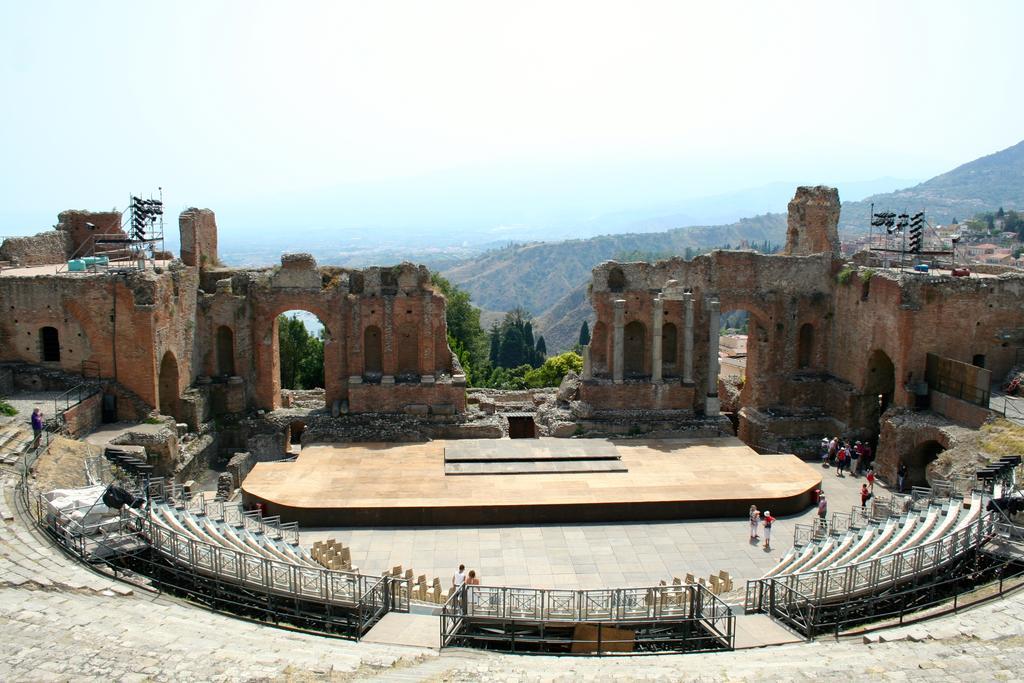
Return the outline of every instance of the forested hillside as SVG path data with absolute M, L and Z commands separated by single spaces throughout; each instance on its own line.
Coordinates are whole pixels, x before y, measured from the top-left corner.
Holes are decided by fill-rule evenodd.
M 511 310 L 519 306 L 535 315 L 542 314 L 555 303 L 589 280 L 592 268 L 605 260 L 676 255 L 684 256 L 715 247 L 727 245 L 738 246 L 741 240 L 782 243 L 785 237 L 785 215 L 767 214 L 728 225 L 681 228 L 658 233 L 608 235 L 582 240 L 527 244 L 491 251 L 443 271 L 444 276 L 471 294 L 474 305 L 494 311 Z

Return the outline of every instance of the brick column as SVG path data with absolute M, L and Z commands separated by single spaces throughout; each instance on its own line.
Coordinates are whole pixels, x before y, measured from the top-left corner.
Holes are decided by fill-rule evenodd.
M 683 375 L 682 380 L 684 384 L 693 384 L 693 353 L 694 331 L 694 302 L 692 293 L 687 292 L 683 296 L 685 307 L 684 330 L 684 352 Z
M 582 356 L 583 362 L 582 379 L 587 380 L 592 379 L 593 374 L 591 360 L 591 348 L 589 344 L 582 346 Z
M 624 308 L 626 301 L 622 299 L 616 299 L 614 303 L 613 358 L 613 379 L 614 383 L 622 383 L 624 374 Z
M 708 303 L 709 313 L 708 370 L 707 393 L 705 403 L 705 414 L 709 416 L 718 416 L 720 411 L 720 401 L 718 395 L 718 374 L 719 364 L 718 360 L 719 346 L 720 311 L 720 301 L 712 300 Z
M 663 300 L 660 294 L 655 296 L 653 304 L 652 345 L 652 370 L 651 377 L 653 383 L 662 382 L 662 363 L 663 359 L 662 340 L 663 320 L 664 316 L 663 309 Z

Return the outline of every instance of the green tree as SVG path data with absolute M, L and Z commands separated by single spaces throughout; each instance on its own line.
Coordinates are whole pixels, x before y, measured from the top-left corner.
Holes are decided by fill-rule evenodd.
M 490 354 L 489 356 L 491 365 L 497 367 L 499 358 L 501 339 L 501 330 L 498 322 L 493 322 L 489 335 L 490 349 Z
M 287 389 L 307 389 L 324 386 L 324 345 L 322 339 L 310 334 L 301 320 L 296 316 L 281 315 L 278 319 L 279 333 L 279 347 L 281 386 Z
M 547 354 L 546 349 L 546 343 L 542 334 L 537 339 L 535 348 L 537 357 L 541 360 L 545 358 Z
M 589 344 L 591 337 L 588 322 L 587 320 L 584 320 L 581 326 L 579 334 L 578 343 L 580 347 L 585 346 Z
M 571 352 L 567 352 L 562 354 L 549 358 L 539 367 L 526 372 L 523 379 L 527 387 L 534 388 L 558 386 L 570 369 L 578 373 L 582 372 L 583 363 L 581 355 Z

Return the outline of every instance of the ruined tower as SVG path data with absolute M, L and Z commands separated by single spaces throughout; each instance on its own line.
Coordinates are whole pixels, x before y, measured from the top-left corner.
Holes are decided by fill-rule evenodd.
M 186 265 L 199 267 L 203 269 L 214 266 L 219 264 L 217 245 L 217 230 L 214 212 L 208 209 L 189 208 L 182 212 L 179 217 L 181 259 Z
M 840 246 L 838 234 L 838 222 L 840 214 L 840 203 L 837 188 L 822 186 L 799 186 L 788 207 L 787 243 L 784 251 L 785 255 L 801 256 L 827 252 L 836 257 L 840 256 Z

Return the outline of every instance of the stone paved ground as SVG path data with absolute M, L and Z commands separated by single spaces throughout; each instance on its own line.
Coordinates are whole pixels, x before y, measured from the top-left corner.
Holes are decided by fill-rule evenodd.
M 476 571 L 484 584 L 547 588 L 595 588 L 657 585 L 658 581 L 693 573 L 696 578 L 725 570 L 738 581 L 761 576 L 776 563 L 792 545 L 795 524 L 810 522 L 817 512 L 811 508 L 800 514 L 781 518 L 774 526 L 773 549 L 769 552 L 749 543 L 749 526 L 746 520 L 727 519 L 619 524 L 534 525 L 453 528 L 376 528 L 307 529 L 301 532 L 301 542 L 308 548 L 315 541 L 332 537 L 351 547 L 353 564 L 366 573 L 377 574 L 398 565 L 432 578 L 438 575 L 445 587 L 459 562 Z M 829 501 L 829 512 L 849 512 L 852 505 L 860 505 L 859 490 L 864 478 L 836 478 L 833 471 L 810 465 L 822 476 Z

